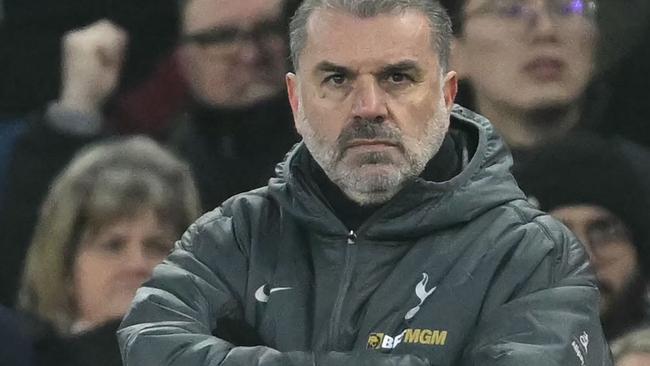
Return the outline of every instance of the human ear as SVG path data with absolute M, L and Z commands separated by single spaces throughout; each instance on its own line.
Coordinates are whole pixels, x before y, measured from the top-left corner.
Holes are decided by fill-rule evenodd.
M 298 78 L 296 74 L 290 72 L 286 74 L 285 79 L 288 95 L 289 102 L 291 107 L 294 119 L 294 124 L 299 134 L 301 134 L 300 130 L 299 125 L 298 117 L 300 108 L 299 85 Z

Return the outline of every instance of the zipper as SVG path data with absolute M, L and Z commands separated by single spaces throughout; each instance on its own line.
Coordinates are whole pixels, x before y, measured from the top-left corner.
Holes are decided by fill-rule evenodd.
M 344 301 L 350 286 L 356 255 L 357 247 L 356 243 L 357 239 L 357 235 L 354 230 L 350 230 L 347 236 L 346 253 L 345 263 L 342 278 L 332 312 L 330 319 L 328 350 L 336 350 L 340 331 L 340 323 Z

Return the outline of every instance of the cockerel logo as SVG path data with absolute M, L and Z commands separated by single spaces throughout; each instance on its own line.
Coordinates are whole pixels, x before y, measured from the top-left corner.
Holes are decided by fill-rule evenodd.
M 426 299 L 436 290 L 437 286 L 432 287 L 431 289 L 427 291 L 426 288 L 429 278 L 426 273 L 422 273 L 423 279 L 416 285 L 415 292 L 416 295 L 420 300 L 419 304 L 408 311 L 405 316 L 405 320 L 410 320 L 419 312 L 420 308 Z

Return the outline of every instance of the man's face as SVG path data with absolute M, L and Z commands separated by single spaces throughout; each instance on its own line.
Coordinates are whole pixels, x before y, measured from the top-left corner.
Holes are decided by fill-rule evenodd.
M 547 108 L 564 107 L 576 102 L 583 93 L 592 75 L 597 29 L 593 19 L 585 15 L 561 13 L 563 8 L 549 4 L 557 1 L 543 0 L 506 1 L 494 0 L 468 0 L 465 7 L 464 26 L 463 34 L 456 38 L 454 63 L 461 77 L 469 80 L 480 104 L 488 104 L 494 108 L 503 108 L 527 111 Z M 521 4 L 525 4 L 531 12 L 521 12 Z M 500 10 L 495 10 L 495 4 L 507 3 L 512 5 L 502 4 Z
M 284 87 L 283 79 L 286 71 L 287 46 L 282 24 L 282 0 L 188 0 L 183 16 L 183 29 L 184 41 L 181 50 L 183 66 L 193 94 L 199 101 L 210 106 L 233 107 L 246 107 L 274 96 L 281 92 Z
M 332 181 L 338 185 L 349 198 L 362 205 L 382 203 L 391 198 L 402 186 L 406 180 L 420 174 L 426 164 L 439 149 L 449 124 L 449 117 L 456 91 L 455 73 L 450 72 L 444 75 L 440 67 L 437 52 L 433 49 L 429 24 L 425 16 L 418 12 L 410 11 L 367 18 L 359 18 L 341 11 L 319 9 L 312 14 L 307 26 L 308 40 L 299 60 L 300 65 L 296 75 L 287 74 L 287 84 L 297 130 L 302 136 L 310 152 Z
M 601 294 L 601 315 L 611 310 L 610 306 L 625 295 L 632 282 L 639 274 L 638 256 L 627 228 L 617 216 L 602 207 L 593 205 L 568 205 L 553 210 L 549 213 L 564 223 L 578 238 L 584 245 L 589 255 L 591 264 L 595 270 Z

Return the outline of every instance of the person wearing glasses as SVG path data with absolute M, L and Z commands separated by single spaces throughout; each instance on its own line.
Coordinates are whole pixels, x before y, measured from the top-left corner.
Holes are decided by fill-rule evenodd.
M 185 0 L 180 3 L 182 27 L 178 45 L 178 60 L 189 85 L 190 95 L 184 108 L 175 118 L 174 127 L 168 136 L 160 137 L 189 163 L 196 179 L 203 211 L 211 210 L 232 195 L 264 185 L 273 174 L 276 164 L 297 140 L 292 124 L 291 110 L 285 96 L 284 75 L 287 70 L 287 12 L 294 0 Z M 28 243 L 37 218 L 38 207 L 54 177 L 80 148 L 92 141 L 114 134 L 107 126 L 102 110 L 119 85 L 125 56 L 129 51 L 129 33 L 107 20 L 102 20 L 66 34 L 62 40 L 62 83 L 59 98 L 48 105 L 17 141 L 9 170 L 11 195 L 0 209 L 0 247 L 13 247 L 17 243 Z M 0 266 L 4 268 L 0 303 L 13 304 L 15 296 L 15 287 L 24 250 L 11 257 L 13 263 Z M 165 109 L 153 100 L 141 110 Z M 8 213 L 3 215 L 3 206 Z
M 540 207 L 564 223 L 585 246 L 596 274 L 601 295 L 600 311 L 603 328 L 608 339 L 613 339 L 634 328 L 649 325 L 648 306 L 646 299 L 648 279 L 650 275 L 650 240 L 647 219 L 650 206 L 645 188 L 638 169 L 630 160 L 629 147 L 624 140 L 609 140 L 593 135 L 584 133 L 569 136 L 559 142 L 540 149 L 537 153 L 521 171 L 519 182 L 522 188 Z M 649 156 L 636 154 L 636 159 L 650 165 Z
M 335 366 L 608 366 L 612 364 L 599 319 L 597 287 L 584 250 L 571 233 L 556 220 L 529 205 L 509 171 L 512 159 L 488 119 L 454 104 L 458 77 L 449 64 L 451 21 L 437 0 L 305 0 L 292 18 L 290 36 L 291 58 L 295 71 L 285 76 L 295 127 L 304 140 L 290 151 L 267 186 L 232 197 L 191 225 L 171 253 L 138 292 L 117 333 L 125 366 L 245 366 Z
M 283 17 L 283 0 L 254 0 L 238 1 L 216 0 L 183 0 L 181 4 L 181 43 L 182 61 L 194 97 L 203 104 L 210 106 L 221 106 L 230 108 L 247 107 L 276 96 L 284 91 L 284 76 L 287 66 L 286 21 Z
M 477 110 L 495 125 L 513 152 L 516 166 L 531 154 L 525 154 L 546 143 L 560 139 L 583 122 L 583 101 L 585 92 L 594 72 L 594 56 L 599 35 L 596 19 L 597 3 L 591 0 L 444 0 L 453 21 L 455 38 L 452 62 L 462 80 L 461 102 Z
M 291 121 L 291 111 L 287 102 L 284 75 L 288 68 L 288 16 L 284 13 L 293 0 L 182 0 L 181 5 L 181 32 L 179 48 L 180 63 L 188 84 L 192 100 L 187 109 L 182 123 L 172 137 L 172 144 L 190 163 L 197 179 L 204 209 L 211 210 L 230 196 L 265 184 L 273 174 L 275 165 L 297 140 Z

